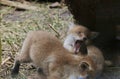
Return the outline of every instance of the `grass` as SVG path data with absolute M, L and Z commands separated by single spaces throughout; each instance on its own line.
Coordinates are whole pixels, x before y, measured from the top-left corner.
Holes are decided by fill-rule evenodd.
M 1 63 L 2 59 L 1 61 L 2 55 L 2 50 L 1 47 L 2 49 L 1 45 L 2 47 L 1 42 L 1 35 L 0 38 L 0 65 Z
M 70 15 L 66 7 L 59 9 L 49 9 L 48 6 L 51 3 L 35 4 L 35 3 L 33 4 L 41 8 L 39 11 L 15 11 L 15 8 L 8 7 L 3 5 L 0 11 L 0 32 L 2 33 L 1 37 L 2 45 L 2 60 L 0 74 L 0 79 L 13 79 L 10 76 L 10 70 L 12 67 L 14 61 L 15 55 L 19 53 L 24 39 L 29 31 L 39 30 L 43 30 L 47 31 L 56 36 L 58 34 L 49 27 L 51 26 L 60 34 L 59 38 L 62 42 L 67 30 L 68 23 L 72 21 L 72 15 Z M 27 64 L 28 65 L 25 65 L 23 64 L 20 69 L 20 74 L 18 78 L 16 79 L 26 79 L 27 77 L 30 73 L 34 73 L 36 71 L 33 69 L 31 69 L 31 66 Z

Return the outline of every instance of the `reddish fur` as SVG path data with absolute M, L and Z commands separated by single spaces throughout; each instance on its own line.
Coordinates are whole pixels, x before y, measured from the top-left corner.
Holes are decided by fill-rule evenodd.
M 91 57 L 91 58 L 97 66 L 96 72 L 96 76 L 99 72 L 100 74 L 103 69 L 104 65 L 104 59 L 102 51 L 92 44 L 92 42 L 90 38 L 92 38 L 92 35 L 94 38 L 94 32 L 92 32 L 88 29 L 85 27 L 81 25 L 75 25 L 68 31 L 68 35 L 71 34 L 78 36 L 81 38 L 82 38 L 84 34 L 84 38 L 85 37 L 88 39 L 84 42 L 86 42 L 86 44 L 88 52 L 88 56 Z M 81 55 L 81 53 L 78 54 Z M 74 42 L 76 41 L 71 41 Z M 70 51 L 71 52 L 74 50 Z M 81 33 L 78 33 L 79 32 Z
M 28 33 L 28 34 L 23 44 L 22 48 L 21 53 L 20 55 L 16 57 L 16 61 L 20 61 L 18 62 L 23 63 L 31 62 L 35 64 L 37 66 L 44 69 L 48 74 L 46 75 L 48 75 L 48 79 L 65 79 L 71 75 L 74 71 L 76 71 L 75 73 L 80 75 L 81 74 L 82 76 L 82 72 L 79 71 L 79 64 L 84 61 L 84 62 L 88 64 L 90 69 L 87 71 L 86 72 L 87 75 L 87 72 L 91 71 L 95 72 L 96 66 L 92 60 L 92 59 L 87 56 L 85 57 L 74 55 L 70 53 L 65 49 L 64 48 L 62 44 L 57 38 L 46 32 L 40 31 L 36 31 L 32 32 Z

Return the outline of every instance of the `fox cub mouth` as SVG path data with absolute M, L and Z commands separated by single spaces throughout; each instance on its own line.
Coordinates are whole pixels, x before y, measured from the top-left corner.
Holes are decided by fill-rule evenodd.
M 74 48 L 75 54 L 82 53 L 80 54 L 86 55 L 87 53 L 87 47 L 85 43 L 85 41 L 81 40 L 76 40 L 74 46 Z
M 79 51 L 82 43 L 84 41 L 80 40 L 76 40 L 74 45 L 75 49 L 73 50 L 75 50 L 75 54 L 78 54 Z

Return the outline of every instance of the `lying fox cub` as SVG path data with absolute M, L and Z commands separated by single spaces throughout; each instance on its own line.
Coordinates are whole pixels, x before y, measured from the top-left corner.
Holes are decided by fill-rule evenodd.
M 38 67 L 44 69 L 42 70 L 48 72 L 47 77 L 47 79 L 87 79 L 89 75 L 89 77 L 94 77 L 93 75 L 96 69 L 96 66 L 92 60 L 89 56 L 82 56 L 76 55 L 69 53 L 69 51 L 64 48 L 62 44 L 57 38 L 46 32 L 40 31 L 29 32 L 24 42 L 22 48 L 21 53 L 18 57 L 17 55 L 15 61 L 13 68 L 12 69 L 11 75 L 14 76 L 18 74 L 19 70 L 20 63 L 26 63 L 31 62 L 37 66 Z
M 85 27 L 81 25 L 78 25 L 72 24 L 69 28 L 67 37 L 66 38 L 64 42 L 64 48 L 66 48 L 69 52 L 77 54 L 86 55 L 90 56 L 93 60 L 96 65 L 97 65 L 97 69 L 98 73 L 96 73 L 96 74 L 100 73 L 103 69 L 104 63 L 104 58 L 101 51 L 96 47 L 93 45 L 92 44 L 91 40 L 96 37 L 97 33 L 96 32 L 92 32 L 88 29 Z M 88 51 L 88 53 L 87 53 L 82 51 Z M 83 46 L 81 45 L 85 45 L 84 47 L 84 48 L 82 48 Z M 86 46 L 87 49 L 85 49 L 85 47 Z

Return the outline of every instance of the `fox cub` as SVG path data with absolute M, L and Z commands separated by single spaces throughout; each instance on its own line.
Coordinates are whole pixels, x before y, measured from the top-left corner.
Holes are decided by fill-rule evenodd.
M 102 53 L 97 47 L 93 45 L 91 40 L 95 38 L 98 34 L 99 33 L 93 32 L 92 32 L 88 29 L 85 27 L 81 25 L 77 25 L 73 24 L 70 26 L 69 27 L 68 33 L 67 35 L 63 45 L 65 49 L 67 49 L 69 52 L 82 55 L 87 55 L 91 57 L 96 65 L 97 65 L 97 69 L 98 73 L 96 73 L 96 74 L 100 73 L 103 69 L 104 63 L 104 58 Z M 85 53 L 81 51 L 88 51 L 88 53 Z M 84 47 L 81 45 L 85 45 L 84 48 L 81 47 Z M 87 49 L 85 49 L 86 46 Z M 84 49 L 86 50 L 83 50 Z
M 23 44 L 22 49 L 20 55 L 16 56 L 15 62 L 11 72 L 11 74 L 13 77 L 18 74 L 19 70 L 20 63 L 27 63 L 31 62 L 37 66 L 37 67 L 41 68 L 47 77 L 47 79 L 85 79 L 89 76 L 90 77 L 94 77 L 93 74 L 95 72 L 96 68 L 96 66 L 93 61 L 89 56 L 81 56 L 72 54 L 67 50 L 63 47 L 63 45 L 58 39 L 47 32 L 41 31 L 35 31 L 28 33 L 28 34 Z M 49 74 L 47 74 L 44 72 L 45 71 Z

